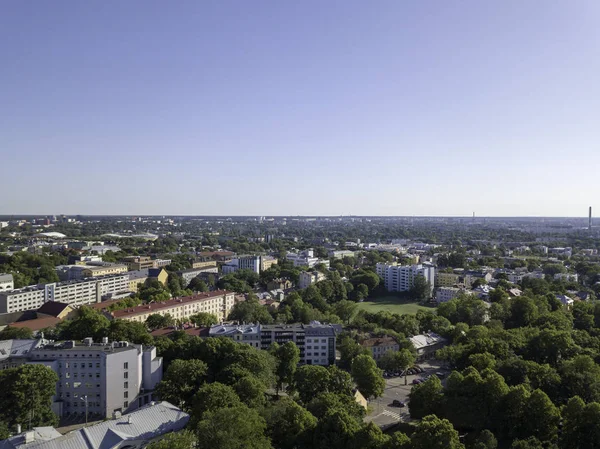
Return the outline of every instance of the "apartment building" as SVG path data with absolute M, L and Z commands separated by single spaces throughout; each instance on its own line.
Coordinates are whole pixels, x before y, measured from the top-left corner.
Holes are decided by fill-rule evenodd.
M 354 251 L 346 250 L 331 250 L 328 253 L 329 258 L 342 259 L 345 257 L 352 257 L 356 256 Z
M 276 264 L 277 264 L 277 259 L 269 256 L 239 256 L 232 259 L 222 266 L 222 272 L 225 274 L 233 273 L 239 270 L 246 269 L 250 270 L 258 274 Z
M 452 299 L 457 297 L 462 291 L 463 293 L 465 289 L 453 287 L 439 287 L 436 292 L 435 300 L 439 304 L 450 301 Z
M 326 279 L 326 275 L 318 271 L 311 272 L 300 272 L 298 286 L 301 289 L 307 288 L 308 286 L 318 282 Z
M 84 413 L 87 405 L 88 413 L 109 419 L 115 412 L 128 413 L 150 402 L 152 391 L 162 378 L 162 358 L 156 356 L 156 348 L 133 344 L 124 341 L 109 343 L 107 337 L 100 343 L 94 343 L 91 337 L 81 342 L 71 341 L 41 345 L 29 353 L 29 363 L 42 364 L 49 367 L 58 374 L 59 378 L 53 409 L 60 416 Z
M 445 272 L 437 271 L 435 278 L 435 287 L 452 287 L 456 285 L 464 283 L 464 275 L 452 272 Z
M 111 312 L 115 319 L 143 322 L 152 314 L 169 315 L 176 319 L 186 319 L 193 315 L 201 312 L 210 313 L 216 316 L 219 321 L 223 321 L 226 319 L 234 305 L 234 292 L 226 291 L 212 291 L 214 292 L 199 293 L 192 296 L 177 298 L 162 302 L 142 305 L 133 308 Z
M 0 292 L 2 291 L 13 290 L 14 288 L 14 282 L 13 275 L 11 274 L 0 274 Z
M 129 287 L 128 287 L 131 292 L 137 292 L 140 286 L 144 284 L 149 277 L 149 269 L 141 269 L 143 270 L 128 271 L 129 281 Z
M 324 263 L 327 266 L 329 266 L 329 260 L 321 260 L 317 257 L 314 256 L 314 249 L 308 249 L 297 253 L 288 253 L 286 256 L 286 260 L 293 262 L 295 266 L 308 266 L 310 269 L 320 263 Z
M 370 338 L 361 342 L 361 346 L 369 350 L 372 356 L 375 360 L 379 360 L 383 355 L 389 351 L 399 351 L 399 345 L 397 341 L 391 337 L 387 337 L 374 338 Z
M 224 337 L 229 338 L 239 343 L 245 343 L 258 349 L 261 349 L 261 343 L 260 324 L 232 325 L 226 325 L 223 324 L 212 326 L 209 331 L 209 337 Z
M 0 341 L 0 370 L 17 367 L 22 364 L 26 363 L 32 350 L 45 343 L 45 340 L 39 339 L 12 339 L 10 340 L 4 340 Z
M 127 256 L 120 261 L 127 266 L 128 270 L 135 271 L 144 269 L 159 268 L 165 267 L 171 263 L 171 259 L 153 259 L 148 256 Z
M 213 260 L 207 260 L 205 261 L 196 261 L 192 262 L 192 268 L 215 267 L 217 266 L 217 262 Z
M 396 291 L 401 292 L 410 290 L 414 284 L 414 279 L 418 276 L 422 276 L 431 284 L 432 290 L 435 283 L 435 268 L 430 265 L 416 265 L 404 266 L 393 263 L 377 263 L 376 268 L 377 274 L 384 279 L 384 285 L 388 291 Z
M 183 288 L 188 286 L 192 280 L 197 277 L 203 273 L 207 273 L 218 274 L 218 268 L 215 266 L 208 266 L 210 267 L 195 268 L 183 270 L 179 271 L 178 273 L 182 278 L 184 282 Z
M 87 304 L 100 302 L 103 297 L 110 295 L 129 291 L 129 277 L 126 273 L 118 275 L 110 276 L 37 285 L 9 291 L 0 292 L 0 313 L 7 313 L 38 309 L 47 301 L 58 301 L 76 307 Z
M 127 266 L 120 264 L 116 264 L 102 263 L 102 265 L 93 265 L 85 264 L 65 265 L 57 266 L 56 269 L 59 278 L 64 281 L 71 280 L 76 280 L 94 277 L 108 276 L 125 273 L 128 271 Z

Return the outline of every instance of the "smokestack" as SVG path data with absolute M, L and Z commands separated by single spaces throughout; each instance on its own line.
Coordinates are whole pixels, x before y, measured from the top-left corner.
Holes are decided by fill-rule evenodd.
M 590 205 L 589 210 L 589 225 L 588 225 L 590 232 L 592 228 L 592 208 Z

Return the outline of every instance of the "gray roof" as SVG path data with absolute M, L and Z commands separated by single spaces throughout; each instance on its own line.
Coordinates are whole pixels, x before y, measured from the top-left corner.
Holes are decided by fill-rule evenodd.
M 225 336 L 229 336 L 239 334 L 258 334 L 260 330 L 260 324 L 246 324 L 244 325 L 215 325 L 210 328 L 209 333 L 211 337 Z
M 445 342 L 446 339 L 432 332 L 427 334 L 415 335 L 409 339 L 417 350 L 426 347 Z
M 168 402 L 164 401 L 155 404 L 151 404 L 114 420 L 110 420 L 75 431 L 48 441 L 36 441 L 32 443 L 20 446 L 19 449 L 109 449 L 122 446 L 124 442 L 129 441 L 149 441 L 165 434 L 183 429 L 190 416 Z M 0 441 L 0 449 L 12 449 L 17 446 L 3 445 Z
M 149 277 L 149 269 L 142 269 L 140 270 L 130 271 L 126 273 L 129 275 L 130 282 L 131 281 L 138 279 L 144 279 Z
M 44 341 L 37 339 L 12 339 L 10 340 L 4 340 L 0 341 L 0 361 L 8 359 L 10 357 L 22 357 L 28 354 L 39 345 Z
M 16 435 L 0 442 L 0 449 L 14 449 L 20 447 L 33 447 L 33 443 L 45 442 L 62 436 L 54 427 L 34 427 L 31 432 L 33 433 L 33 442 L 25 446 L 25 436 L 27 432 Z
M 1 275 L 0 273 L 0 282 L 13 282 L 13 275 L 11 274 L 6 274 L 2 273 Z

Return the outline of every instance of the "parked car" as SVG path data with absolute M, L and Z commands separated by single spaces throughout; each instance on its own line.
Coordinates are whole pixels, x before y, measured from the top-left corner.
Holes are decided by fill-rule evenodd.
M 400 407 L 401 408 L 406 406 L 407 405 L 403 402 L 398 400 L 393 400 L 392 405 L 392 406 L 396 407 Z

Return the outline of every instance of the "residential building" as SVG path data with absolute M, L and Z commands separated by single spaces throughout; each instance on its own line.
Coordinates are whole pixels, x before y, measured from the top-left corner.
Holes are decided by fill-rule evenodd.
M 85 264 L 65 265 L 57 266 L 56 269 L 59 278 L 64 281 L 73 280 L 112 275 L 126 273 L 128 267 L 124 265 L 103 263 L 103 265 L 93 265 Z
M 28 363 L 41 364 L 47 366 L 58 374 L 59 378 L 53 409 L 60 417 L 77 413 L 82 414 L 86 409 L 86 401 L 88 413 L 104 418 L 109 418 L 117 412 L 127 413 L 149 403 L 152 398 L 152 391 L 162 378 L 162 358 L 156 356 L 156 348 L 122 342 L 109 343 L 106 337 L 102 343 L 94 343 L 91 337 L 83 342 L 70 341 L 41 345 L 30 351 Z
M 148 256 L 129 256 L 122 259 L 122 262 L 127 266 L 128 270 L 135 271 L 144 269 L 161 268 L 171 264 L 171 259 L 153 259 Z
M 149 269 L 141 269 L 143 270 L 128 271 L 129 281 L 129 290 L 132 292 L 137 292 L 140 286 L 144 284 L 149 277 Z
M 14 290 L 14 282 L 13 275 L 11 274 L 0 274 L 0 291 Z
M 548 250 L 550 254 L 559 255 L 565 256 L 570 258 L 572 255 L 572 248 L 570 247 L 557 247 L 555 248 L 549 248 L 549 250 Z
M 208 260 L 206 261 L 196 261 L 192 262 L 192 268 L 215 267 L 217 266 L 217 262 L 213 260 Z
M 354 398 L 356 403 L 359 405 L 366 411 L 368 410 L 368 402 L 367 400 L 358 389 L 355 389 L 353 393 Z
M 567 308 L 567 309 L 571 309 L 574 303 L 574 300 L 568 296 L 560 294 L 556 294 L 556 298 L 560 300 L 561 304 Z
M 453 287 L 457 285 L 463 284 L 464 280 L 464 275 L 452 272 L 448 272 L 438 271 L 435 276 L 435 287 Z
M 180 431 L 185 428 L 189 420 L 189 415 L 166 401 L 156 403 L 152 402 L 126 415 L 116 416 L 112 419 L 82 428 L 62 435 L 51 427 L 38 427 L 11 437 L 6 440 L 0 441 L 0 449 L 67 449 L 96 449 L 100 448 L 111 449 L 121 448 L 134 449 L 142 448 L 168 434 Z
M 267 283 L 267 289 L 268 291 L 277 290 L 287 290 L 291 288 L 293 284 L 292 284 L 291 280 L 287 279 L 279 278 L 280 279 L 275 279 Z
M 435 357 L 435 352 L 447 344 L 447 340 L 444 338 L 432 332 L 429 333 L 418 335 L 408 338 L 417 351 L 417 360 L 423 360 Z
M 465 290 L 461 288 L 451 287 L 439 287 L 436 292 L 435 300 L 439 304 L 449 301 L 454 298 L 455 298 L 465 291 Z
M 201 252 L 197 254 L 199 261 L 203 261 L 212 260 L 218 262 L 227 262 L 231 260 L 235 255 L 235 253 L 230 251 L 208 251 L 204 252 Z
M 325 261 L 320 261 L 319 258 L 315 257 L 313 249 L 308 249 L 297 253 L 288 253 L 286 256 L 286 260 L 293 262 L 295 266 L 307 266 L 311 268 L 315 266 L 319 263 Z
M 124 274 L 110 276 L 36 285 L 8 291 L 0 292 L 0 313 L 7 313 L 38 309 L 46 302 L 51 301 L 62 302 L 76 307 L 82 305 L 100 302 L 102 298 L 115 294 L 129 291 L 129 276 Z
M 210 267 L 195 268 L 178 271 L 178 273 L 183 279 L 184 283 L 183 288 L 187 287 L 192 280 L 198 276 L 203 273 L 207 273 L 218 274 L 218 268 L 215 266 Z
M 250 270 L 258 274 L 263 271 L 271 267 L 272 265 L 277 264 L 277 259 L 269 256 L 239 256 L 230 260 L 222 266 L 222 272 L 225 274 L 233 273 L 239 270 L 246 269 Z
M 557 273 L 554 275 L 554 279 L 566 282 L 578 282 L 578 274 L 576 273 Z
M 372 356 L 375 360 L 379 360 L 386 352 L 391 351 L 399 351 L 400 348 L 398 342 L 394 338 L 386 336 L 387 337 L 382 337 L 370 338 L 361 342 L 361 346 L 369 350 Z
M 486 283 L 489 283 L 493 278 L 491 271 L 481 270 L 470 270 L 465 273 L 464 278 L 464 283 L 466 288 L 471 288 L 474 282 L 478 279 L 480 279 Z M 437 272 L 436 275 L 437 278 Z
M 50 301 L 43 304 L 36 312 L 36 316 L 39 318 L 48 317 L 52 317 L 60 319 L 64 319 L 74 314 L 74 309 L 67 304 L 59 302 L 54 301 Z
M 226 291 L 213 291 L 180 298 L 174 298 L 167 301 L 142 305 L 133 308 L 111 312 L 114 319 L 120 319 L 132 321 L 145 322 L 148 316 L 152 314 L 169 315 L 176 319 L 186 319 L 193 315 L 201 312 L 210 313 L 216 316 L 219 321 L 223 321 L 226 319 L 234 305 L 234 292 Z
M 261 266 L 260 268 L 261 272 L 266 270 L 270 268 L 274 265 L 277 265 L 278 261 L 277 259 L 271 256 L 261 256 Z
M 212 326 L 209 331 L 209 337 L 223 337 L 230 338 L 236 342 L 248 344 L 258 349 L 261 349 L 261 339 L 260 324 L 229 325 L 225 325 L 221 324 Z
M 346 250 L 329 250 L 327 255 L 331 258 L 337 259 L 341 259 L 345 257 L 352 257 L 356 256 L 354 251 Z
M 168 280 L 168 272 L 163 268 L 151 268 L 153 269 L 148 269 L 148 275 L 149 279 L 154 279 L 158 280 L 161 284 L 166 285 Z
M 4 340 L 0 341 L 0 370 L 16 367 L 27 362 L 30 352 L 45 342 L 43 339 L 12 339 L 10 340 Z
M 418 276 L 424 277 L 426 281 L 430 283 L 432 291 L 435 283 L 435 268 L 430 265 L 416 265 L 404 266 L 393 263 L 377 263 L 376 268 L 377 274 L 384 279 L 384 285 L 388 291 L 396 291 L 401 292 L 410 290 L 414 284 L 414 279 Z
M 307 288 L 308 286 L 318 282 L 326 279 L 326 275 L 318 271 L 311 272 L 301 272 L 299 276 L 299 280 L 298 287 L 301 289 Z

